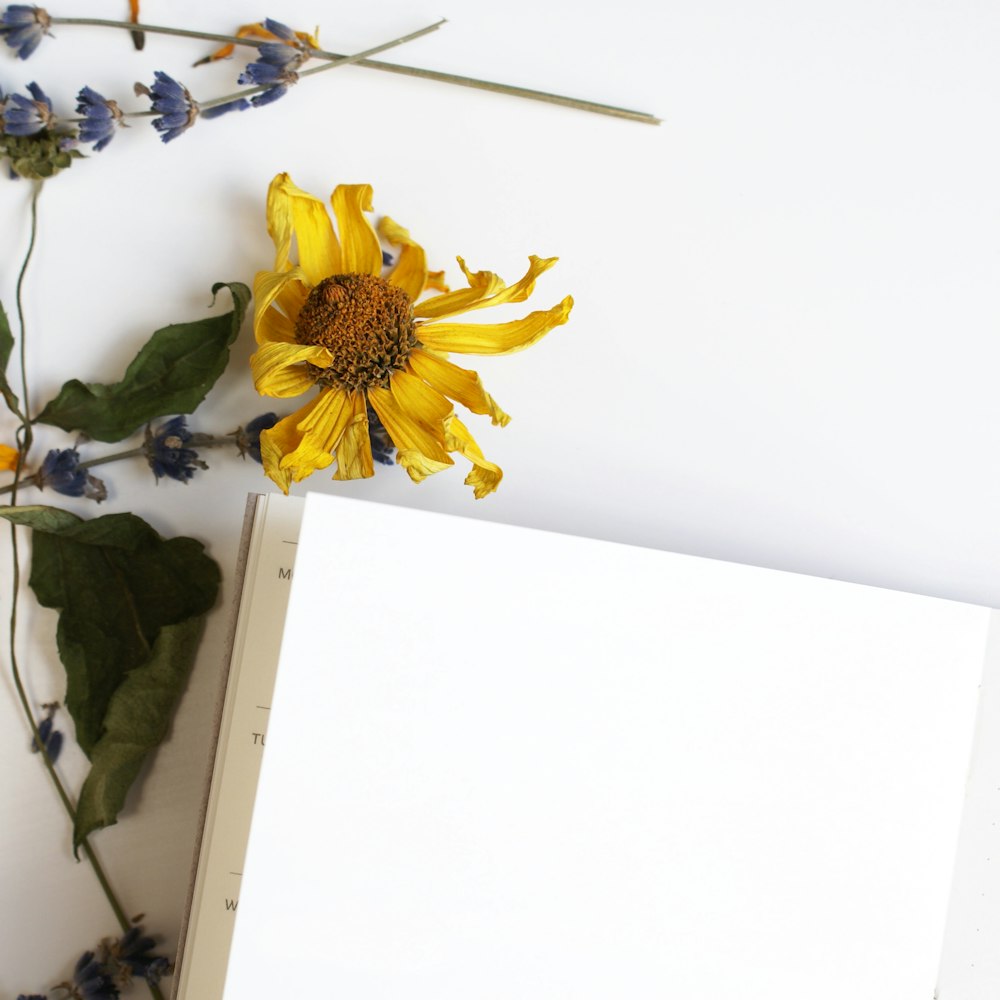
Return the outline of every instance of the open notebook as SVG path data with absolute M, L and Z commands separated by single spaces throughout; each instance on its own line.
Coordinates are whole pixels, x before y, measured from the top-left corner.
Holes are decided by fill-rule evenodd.
M 990 615 L 984 608 L 850 584 L 401 508 L 311 494 L 301 529 L 224 997 L 327 996 L 356 1000 L 610 1000 L 614 998 L 931 1000 L 937 975 Z

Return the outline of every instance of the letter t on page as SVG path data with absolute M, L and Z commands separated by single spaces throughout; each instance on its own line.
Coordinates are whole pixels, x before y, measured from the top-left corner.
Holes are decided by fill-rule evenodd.
M 359 1000 L 751 1000 L 930 1000 L 937 972 L 990 612 L 983 608 L 845 583 L 425 512 L 311 494 L 307 500 L 225 994 L 226 1000 L 300 995 Z

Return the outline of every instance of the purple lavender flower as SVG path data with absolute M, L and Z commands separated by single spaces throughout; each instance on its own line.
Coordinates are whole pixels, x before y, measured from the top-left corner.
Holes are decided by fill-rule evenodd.
M 161 134 L 164 144 L 171 141 L 193 126 L 198 117 L 212 119 L 232 111 L 242 111 L 250 107 L 249 102 L 241 98 L 203 109 L 184 86 L 162 71 L 155 71 L 152 88 L 137 82 L 134 87 L 135 94 L 149 96 L 152 101 L 152 110 L 161 115 L 151 123 Z
M 41 466 L 32 478 L 39 489 L 50 488 L 63 495 L 93 499 L 99 503 L 108 496 L 104 483 L 80 467 L 80 458 L 76 448 L 62 450 L 54 449 L 49 451 Z
M 196 451 L 186 446 L 193 439 L 183 416 L 177 416 L 163 424 L 154 431 L 147 426 L 143 448 L 150 466 L 157 480 L 165 476 L 184 483 L 188 482 L 198 469 L 208 469 L 207 464 L 199 459 Z
M 74 969 L 72 985 L 60 983 L 60 988 L 66 988 L 71 996 L 84 1000 L 118 1000 L 120 992 L 92 951 L 88 951 L 81 956 Z
M 368 405 L 367 412 L 369 431 L 369 436 L 373 459 L 381 464 L 388 465 L 394 464 L 394 458 L 395 446 L 377 414 L 372 407 Z
M 52 19 L 44 9 L 32 5 L 11 4 L 0 15 L 0 33 L 8 46 L 16 50 L 19 58 L 26 59 L 36 50 L 44 35 L 48 34 Z
M 263 25 L 266 30 L 278 38 L 297 46 L 301 44 L 296 34 L 293 29 L 286 25 L 273 19 L 265 18 Z
M 260 440 L 261 432 L 272 427 L 279 419 L 275 413 L 269 412 L 257 417 L 247 423 L 246 427 L 239 428 L 235 433 L 237 448 L 242 456 L 248 455 L 259 464 L 262 463 Z
M 119 939 L 106 939 L 102 942 L 100 950 L 101 959 L 106 969 L 111 972 L 114 980 L 122 989 L 128 988 L 134 978 L 142 978 L 155 987 L 163 976 L 171 971 L 171 962 L 165 957 L 148 954 L 157 944 L 151 936 L 143 934 L 141 927 L 137 925 L 132 927 Z
M 31 136 L 51 127 L 56 121 L 51 101 L 37 83 L 32 82 L 28 86 L 31 98 L 15 93 L 7 96 L 3 105 L 3 131 L 12 136 Z
M 38 722 L 38 738 L 32 738 L 30 750 L 34 753 L 40 752 L 39 740 L 50 761 L 54 764 L 57 760 L 60 754 L 63 742 L 63 736 L 61 732 L 53 728 L 54 713 L 58 707 L 58 703 L 51 703 L 43 706 L 47 713 L 45 718 Z
M 107 99 L 88 86 L 84 86 L 78 94 L 77 113 L 84 117 L 80 126 L 79 137 L 83 143 L 94 143 L 94 151 L 98 152 L 104 149 L 111 141 L 118 127 L 126 127 L 123 113 L 115 101 Z
M 184 86 L 162 71 L 155 71 L 153 87 L 147 87 L 140 83 L 135 84 L 135 94 L 149 96 L 152 101 L 152 110 L 162 116 L 153 120 L 152 124 L 161 134 L 161 138 L 164 143 L 170 142 L 192 126 L 198 117 L 200 109 L 198 104 Z
M 268 87 L 265 91 L 251 98 L 251 103 L 256 107 L 262 107 L 278 99 L 286 93 L 289 87 L 298 81 L 298 68 L 309 58 L 310 49 L 301 42 L 291 28 L 271 19 L 265 19 L 264 28 L 283 41 L 262 43 L 258 48 L 258 59 L 248 65 L 238 79 L 239 84 Z

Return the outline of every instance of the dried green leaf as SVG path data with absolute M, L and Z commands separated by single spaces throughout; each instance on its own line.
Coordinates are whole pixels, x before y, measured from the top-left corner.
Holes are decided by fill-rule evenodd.
M 0 302 L 0 394 L 4 399 L 9 410 L 15 413 L 18 412 L 19 406 L 18 399 L 11 389 L 6 372 L 9 361 L 14 345 L 14 341 L 7 316 L 2 304 Z
M 159 417 L 194 412 L 223 371 L 228 361 L 229 349 L 239 332 L 250 298 L 247 285 L 236 282 L 213 284 L 213 297 L 222 287 L 229 288 L 235 308 L 229 313 L 193 322 L 173 325 L 157 330 L 128 367 L 122 380 L 114 385 L 86 384 L 76 379 L 65 382 L 56 398 L 48 403 L 36 419 L 69 431 L 81 431 L 97 441 L 112 442 L 122 440 L 144 424 Z
M 14 346 L 14 342 L 8 318 L 1 302 L 0 305 L 0 371 L 5 372 Z
M 164 540 L 146 522 L 131 513 L 112 514 L 86 521 L 54 514 L 52 508 L 35 507 L 30 517 L 4 515 L 34 527 L 30 585 L 41 605 L 60 610 L 56 641 L 67 675 L 66 706 L 75 723 L 77 741 L 88 757 L 103 734 L 111 698 L 128 673 L 147 661 L 161 628 L 204 614 L 216 600 L 219 578 L 218 566 L 205 554 L 202 544 L 186 536 Z
M 112 696 L 104 721 L 104 732 L 92 749 L 90 771 L 81 789 L 74 828 L 74 848 L 95 830 L 114 824 L 147 755 L 159 745 L 167 734 L 174 709 L 185 685 L 197 651 L 204 621 L 203 617 L 192 617 L 180 623 L 162 628 L 145 663 L 129 672 Z
M 181 537 L 164 540 L 142 519 L 132 514 L 110 514 L 87 521 L 59 508 L 36 506 L 0 507 L 0 517 L 33 529 L 30 585 L 41 605 L 59 610 L 57 645 L 67 676 L 66 707 L 74 721 L 77 741 L 91 760 L 91 771 L 83 787 L 74 845 L 94 829 L 113 823 L 146 755 L 163 740 L 193 660 L 204 617 L 217 598 L 220 573 L 197 540 Z

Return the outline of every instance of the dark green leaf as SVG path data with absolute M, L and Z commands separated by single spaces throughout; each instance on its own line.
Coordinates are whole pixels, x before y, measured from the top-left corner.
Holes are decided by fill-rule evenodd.
M 61 610 L 57 630 L 58 649 L 67 674 L 66 707 L 75 721 L 77 741 L 88 756 L 102 735 L 111 698 L 129 672 L 147 661 L 161 628 L 204 614 L 215 602 L 219 579 L 218 566 L 204 553 L 202 544 L 190 538 L 161 539 L 146 522 L 131 513 L 112 514 L 86 521 L 54 513 L 52 508 L 34 507 L 30 516 L 4 515 L 34 527 L 30 584 L 41 605 Z
M 74 848 L 93 831 L 115 823 L 129 789 L 137 776 L 147 755 L 158 746 L 166 736 L 173 711 L 187 680 L 202 631 L 203 617 L 192 617 L 178 624 L 162 627 L 146 662 L 129 673 L 112 696 L 104 722 L 104 732 L 91 751 L 91 769 L 81 789 L 74 831 Z
M 0 370 L 5 372 L 14 346 L 14 342 L 7 316 L 2 304 L 0 302 Z
M 10 387 L 6 372 L 14 342 L 7 316 L 2 304 L 0 304 L 0 394 L 4 399 L 8 408 L 16 414 L 19 409 L 18 399 Z
M 190 323 L 172 325 L 156 331 L 128 367 L 122 380 L 114 385 L 85 384 L 76 379 L 66 382 L 55 399 L 48 403 L 36 420 L 55 425 L 67 431 L 82 431 L 94 439 L 106 442 L 120 441 L 141 426 L 158 417 L 194 412 L 226 367 L 230 346 L 238 334 L 250 297 L 249 289 L 241 283 L 216 283 L 212 290 L 214 296 L 223 286 L 230 290 L 234 303 L 233 312 Z
M 88 521 L 61 509 L 40 506 L 0 508 L 0 517 L 34 529 L 30 585 L 42 606 L 58 609 L 57 644 L 67 675 L 66 706 L 75 723 L 77 741 L 93 763 L 82 793 L 74 838 L 75 846 L 92 830 L 113 823 L 145 756 L 163 739 L 191 665 L 205 614 L 216 601 L 220 571 L 196 540 L 184 537 L 165 540 L 135 514 L 111 514 Z

